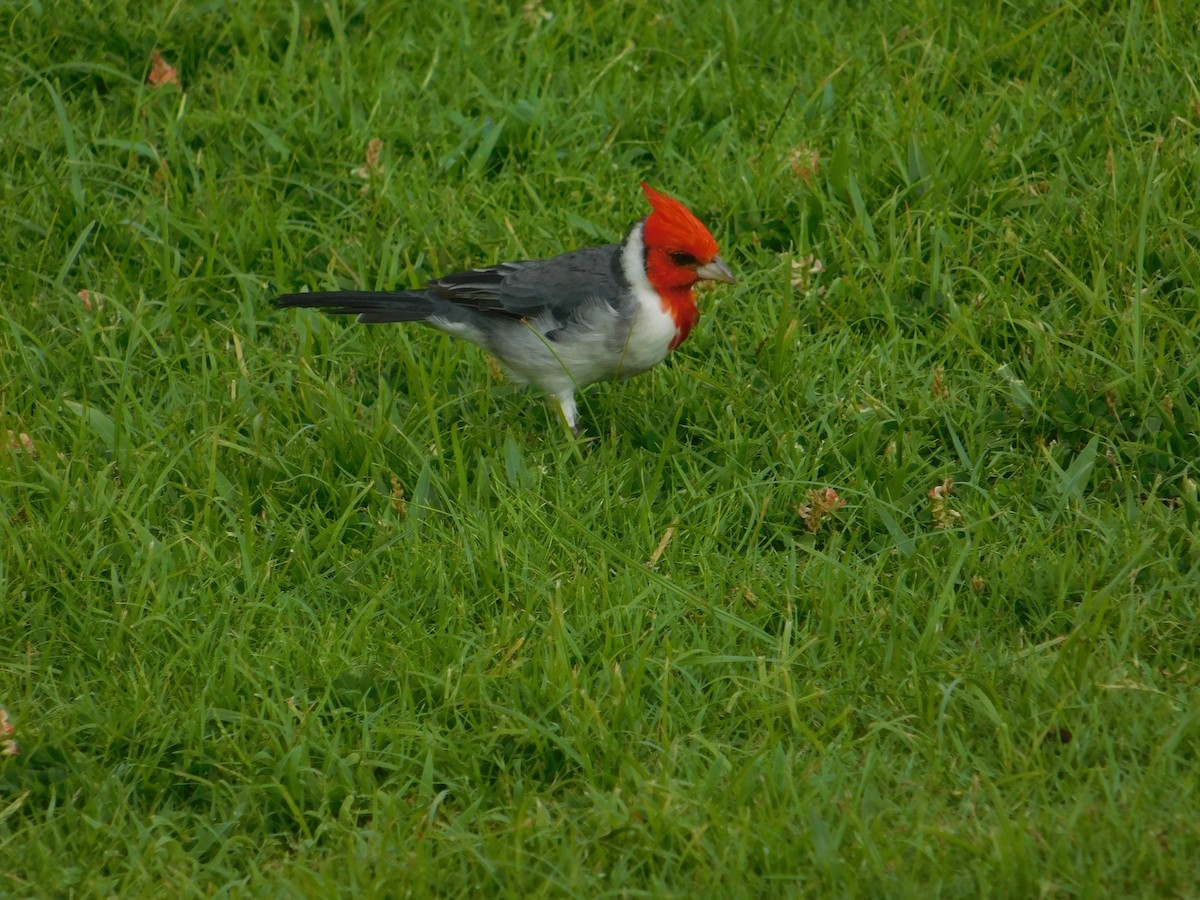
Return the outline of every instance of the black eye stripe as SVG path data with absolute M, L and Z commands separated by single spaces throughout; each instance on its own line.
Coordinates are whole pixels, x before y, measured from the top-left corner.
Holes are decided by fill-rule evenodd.
M 699 261 L 692 255 L 684 251 L 671 251 L 669 255 L 674 263 L 681 266 L 693 266 L 698 265 Z

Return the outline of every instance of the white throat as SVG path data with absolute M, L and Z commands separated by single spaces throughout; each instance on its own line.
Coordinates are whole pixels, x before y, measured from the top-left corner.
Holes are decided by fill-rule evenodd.
M 677 327 L 673 317 L 667 311 L 659 295 L 650 283 L 646 273 L 645 262 L 644 222 L 639 222 L 631 231 L 623 246 L 621 260 L 622 270 L 630 285 L 634 303 L 634 310 L 618 376 L 627 378 L 647 370 L 664 359 L 677 335 Z

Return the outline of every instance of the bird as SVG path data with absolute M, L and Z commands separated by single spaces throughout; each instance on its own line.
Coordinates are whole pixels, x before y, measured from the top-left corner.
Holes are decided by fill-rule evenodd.
M 503 262 L 435 278 L 419 289 L 390 291 L 342 291 L 287 293 L 274 299 L 279 308 L 314 308 L 333 315 L 355 315 L 361 324 L 419 322 L 478 345 L 495 356 L 515 382 L 539 388 L 556 401 L 566 424 L 576 436 L 581 433 L 576 392 L 601 380 L 625 380 L 652 369 L 687 338 L 700 317 L 693 288 L 702 281 L 737 283 L 712 234 L 682 202 L 640 182 L 651 212 L 631 226 L 620 243 L 575 250 L 547 259 Z

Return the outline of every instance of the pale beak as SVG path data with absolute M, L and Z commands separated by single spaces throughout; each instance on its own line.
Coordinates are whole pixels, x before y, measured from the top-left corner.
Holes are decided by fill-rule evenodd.
M 696 268 L 695 272 L 698 279 L 716 281 L 731 284 L 737 284 L 731 270 L 722 258 L 718 255 L 709 263 Z

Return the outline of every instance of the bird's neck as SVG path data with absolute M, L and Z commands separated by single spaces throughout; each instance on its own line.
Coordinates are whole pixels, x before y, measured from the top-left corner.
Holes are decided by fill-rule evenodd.
M 664 310 L 671 316 L 676 325 L 676 334 L 668 349 L 673 350 L 686 339 L 699 317 L 699 311 L 695 302 L 693 290 L 689 287 L 678 287 L 656 288 Z
M 674 265 L 667 254 L 660 249 L 651 248 L 646 254 L 646 275 L 652 287 L 659 297 L 663 310 L 669 314 L 676 323 L 677 335 L 670 345 L 671 351 L 684 341 L 699 317 L 693 289 L 696 282 L 694 273 L 687 269 Z
M 643 235 L 645 220 L 633 227 L 621 245 L 619 259 L 626 278 L 633 285 L 642 285 L 641 291 L 648 287 L 657 297 L 662 310 L 670 316 L 675 324 L 676 333 L 669 345 L 669 350 L 673 350 L 686 339 L 699 317 L 693 291 L 696 281 L 694 273 L 674 265 L 667 253 L 660 248 L 646 246 Z

